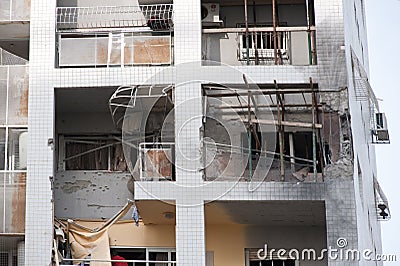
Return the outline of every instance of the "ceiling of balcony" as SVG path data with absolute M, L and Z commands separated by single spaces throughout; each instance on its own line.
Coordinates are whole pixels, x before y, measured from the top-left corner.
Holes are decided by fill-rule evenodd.
M 214 201 L 205 205 L 205 224 L 228 224 L 251 225 L 286 226 L 324 226 L 326 222 L 325 215 L 325 205 L 323 201 Z M 145 200 L 143 201 L 137 201 L 136 205 L 145 224 L 175 224 L 175 205 L 170 202 L 165 202 L 157 200 Z
M 176 211 L 175 210 L 175 203 L 166 201 L 154 200 L 142 200 L 140 201 L 136 201 L 135 203 L 138 209 L 139 214 L 142 219 L 143 223 L 147 225 L 154 224 L 176 224 L 175 215 Z
M 206 224 L 234 224 L 257 225 L 263 225 L 298 226 L 319 226 L 325 224 L 325 205 L 323 201 L 215 201 L 205 205 Z
M 244 0 L 203 0 L 202 3 L 218 3 L 222 6 L 245 5 L 244 4 Z M 276 0 L 276 3 L 280 5 L 283 4 L 305 4 L 305 0 Z M 272 1 L 270 0 L 255 0 L 255 2 L 251 1 L 248 1 L 248 5 L 250 6 L 254 3 L 257 5 L 268 5 L 272 4 Z
M 56 89 L 56 113 L 74 113 L 97 112 L 109 113 L 108 101 L 116 89 L 115 87 L 96 87 L 92 88 L 68 88 Z

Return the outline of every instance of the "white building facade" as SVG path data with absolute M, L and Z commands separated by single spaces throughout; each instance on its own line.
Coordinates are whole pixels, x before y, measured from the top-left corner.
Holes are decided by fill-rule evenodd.
M 28 265 L 71 264 L 78 257 L 91 265 L 111 265 L 111 255 L 115 250 L 132 265 L 383 265 L 374 256 L 382 253 L 380 221 L 390 218 L 389 206 L 378 181 L 374 145 L 389 142 L 385 120 L 368 81 L 368 56 L 364 2 L 356 0 L 334 1 L 293 0 L 283 1 L 199 1 L 195 0 L 153 1 L 32 0 L 29 4 L 10 0 L 1 21 L 0 46 L 30 62 L 2 62 L 0 100 L 6 104 L 0 122 L 1 174 L 3 178 L 3 218 L 0 239 L 1 265 Z M 109 225 L 99 241 L 77 237 L 83 232 L 99 233 L 81 228 L 97 228 L 113 217 L 126 203 L 136 205 L 140 218 L 136 227 L 131 209 Z M 22 103 L 29 75 L 28 111 L 24 112 Z M 21 220 L 25 219 L 25 226 L 18 225 Z M 270 253 L 258 251 L 267 248 Z

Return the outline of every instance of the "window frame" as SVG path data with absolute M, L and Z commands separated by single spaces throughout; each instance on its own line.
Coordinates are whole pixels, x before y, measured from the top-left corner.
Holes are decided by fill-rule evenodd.
M 84 171 L 91 172 L 89 171 L 104 172 L 128 172 L 127 165 L 125 171 L 113 170 L 112 166 L 114 161 L 115 157 L 112 152 L 115 146 L 122 143 L 121 137 L 115 134 L 86 135 L 69 135 L 59 134 L 58 137 L 58 156 L 57 171 Z M 109 143 L 105 143 L 105 145 L 101 145 L 99 150 L 107 149 L 107 169 L 67 169 L 66 159 L 67 147 L 66 147 L 68 142 L 73 142 L 76 141 L 98 141 L 111 142 Z M 123 158 L 126 164 L 125 155 Z M 106 146 L 101 149 L 101 146 Z
M 250 260 L 250 251 L 254 251 L 256 250 L 258 251 L 260 249 L 252 248 L 245 248 L 244 253 L 245 251 L 245 266 L 250 266 L 250 262 L 252 261 L 259 262 L 259 266 L 263 266 L 262 265 L 261 263 L 264 261 L 272 261 L 272 265 L 273 266 L 274 266 L 274 262 L 273 261 L 281 261 L 285 262 L 286 260 L 290 260 L 294 261 L 295 265 L 295 266 L 299 266 L 300 265 L 300 261 L 298 260 L 289 258 L 289 256 L 284 256 L 287 258 L 285 259 L 281 259 L 274 257 L 268 257 L 267 259 L 263 260 Z M 285 266 L 285 263 L 283 263 L 284 265 L 282 266 Z
M 147 261 L 151 260 L 149 256 L 151 252 L 159 252 L 168 253 L 168 261 L 172 261 L 172 253 L 174 253 L 176 254 L 176 248 L 164 247 L 133 247 L 117 246 L 113 246 L 115 247 L 111 247 L 111 250 L 123 251 L 124 249 L 128 250 L 127 253 L 130 250 L 144 250 L 145 254 L 145 260 Z M 178 264 L 176 263 L 168 263 L 168 266 L 175 266 Z M 146 266 L 150 266 L 151 263 L 150 262 L 142 262 L 146 264 Z M 176 259 L 176 255 L 175 256 Z

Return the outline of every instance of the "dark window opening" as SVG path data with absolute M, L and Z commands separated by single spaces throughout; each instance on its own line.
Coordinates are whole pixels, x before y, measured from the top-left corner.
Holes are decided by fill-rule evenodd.
M 144 249 L 112 249 L 111 253 L 122 257 L 126 260 L 141 260 L 145 261 L 146 259 L 146 250 Z M 135 264 L 131 262 L 127 262 L 128 266 L 146 266 L 146 263 L 144 262 L 136 262 Z
M 309 160 L 313 160 L 313 145 L 312 132 L 298 132 L 294 134 L 294 151 L 295 157 Z M 320 173 L 322 172 L 323 162 L 321 162 L 320 158 L 323 158 L 321 149 L 317 139 L 316 141 L 316 146 L 317 168 L 317 172 Z M 299 159 L 295 159 L 295 162 L 301 165 L 306 163 Z M 313 165 L 309 162 L 309 171 L 313 173 Z M 325 151 L 329 151 L 329 146 L 327 143 L 325 146 Z M 297 168 L 296 166 L 296 170 L 298 170 Z
M 288 259 L 286 260 L 264 260 L 254 261 L 250 261 L 249 265 L 252 266 L 295 266 L 295 260 L 292 260 Z
M 127 166 L 123 152 L 122 144 L 117 140 L 111 137 L 77 137 L 69 138 L 65 137 L 65 154 L 64 158 L 65 162 L 65 170 L 98 170 L 121 171 L 128 171 Z

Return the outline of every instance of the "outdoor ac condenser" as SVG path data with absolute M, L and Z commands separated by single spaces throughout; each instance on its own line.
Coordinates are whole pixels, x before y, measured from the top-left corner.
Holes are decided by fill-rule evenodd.
M 205 23 L 220 23 L 219 12 L 220 11 L 219 4 L 215 3 L 203 3 L 201 7 L 201 14 L 202 22 Z
M 375 114 L 376 122 L 376 126 L 375 124 L 376 130 L 375 134 L 376 132 L 377 140 L 380 141 L 385 141 L 385 142 L 389 141 L 389 135 L 388 131 L 387 122 L 386 118 L 385 113 L 377 113 Z

